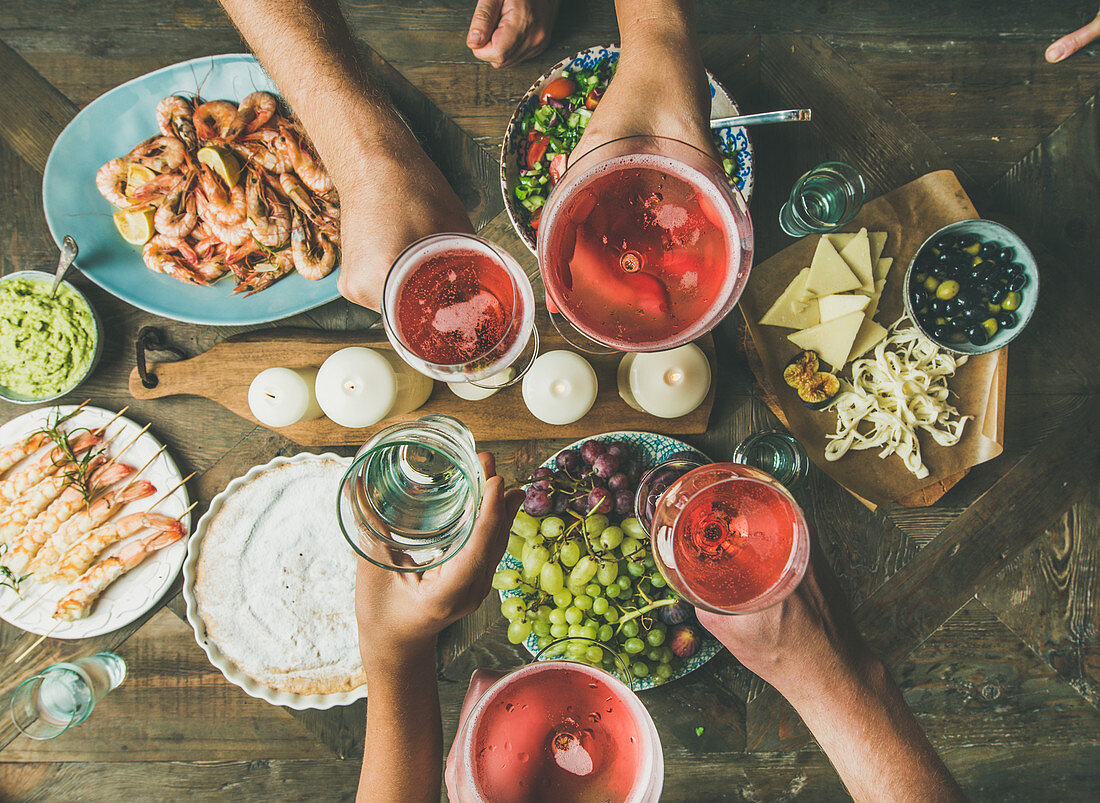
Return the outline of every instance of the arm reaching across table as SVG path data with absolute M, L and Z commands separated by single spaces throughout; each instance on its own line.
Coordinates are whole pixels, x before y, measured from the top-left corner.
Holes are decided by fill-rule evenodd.
M 924 734 L 889 673 L 857 632 L 839 588 L 818 547 L 814 545 L 810 566 L 799 588 L 781 603 L 757 613 L 725 616 L 699 610 L 698 619 L 748 668 L 774 687 L 793 705 L 835 767 L 855 801 L 964 800 L 962 792 Z
M 222 5 L 297 114 L 322 158 L 340 196 L 342 257 L 339 287 L 346 299 L 379 310 L 385 276 L 394 259 L 413 241 L 436 232 L 472 232 L 472 226 L 459 199 L 375 82 L 358 60 L 351 35 L 335 0 L 221 0 Z
M 441 786 L 442 739 L 435 656 L 436 635 L 448 625 L 475 610 L 489 592 L 492 575 L 506 547 L 510 525 L 522 501 L 524 492 L 515 489 L 505 493 L 503 480 L 495 475 L 495 464 L 490 454 L 480 455 L 487 482 L 476 525 L 463 549 L 446 563 L 421 573 L 402 573 L 384 569 L 360 559 L 357 567 L 356 602 L 360 649 L 367 677 L 368 699 L 365 751 L 358 796 L 359 801 L 389 800 L 400 801 L 438 800 Z

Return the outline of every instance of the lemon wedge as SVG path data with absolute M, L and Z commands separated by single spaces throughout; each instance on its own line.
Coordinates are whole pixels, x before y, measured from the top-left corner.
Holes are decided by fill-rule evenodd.
M 154 218 L 155 210 L 151 207 L 144 207 L 134 210 L 119 210 L 113 214 L 113 220 L 122 237 L 129 243 L 137 245 L 142 245 L 149 241 L 155 233 L 154 224 Z
M 238 183 L 240 172 L 240 164 L 235 155 L 223 148 L 212 146 L 207 146 L 200 149 L 197 154 L 198 160 L 201 164 L 208 166 L 232 188 Z
M 155 178 L 157 174 L 152 170 L 142 165 L 134 164 L 129 164 L 125 182 L 125 196 L 132 199 L 136 190 Z

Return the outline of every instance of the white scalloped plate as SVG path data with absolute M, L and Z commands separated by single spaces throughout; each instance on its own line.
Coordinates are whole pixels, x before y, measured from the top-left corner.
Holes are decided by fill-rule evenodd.
M 20 602 L 14 591 L 0 587 L 0 618 L 26 631 L 61 639 L 79 639 L 105 634 L 131 623 L 153 607 L 173 583 L 183 562 L 186 550 L 184 541 L 179 541 L 147 557 L 140 565 L 107 588 L 96 602 L 89 616 L 83 619 L 59 622 L 51 617 L 58 601 L 68 588 L 69 584 L 28 584 L 22 589 L 24 600 Z M 143 466 L 161 447 L 161 443 L 147 431 L 134 441 L 142 426 L 125 417 L 119 417 L 108 430 L 107 437 L 115 436 L 107 452 L 113 455 L 132 441 L 123 461 L 137 468 Z M 166 450 L 141 472 L 140 478 L 153 483 L 158 490 L 152 496 L 125 505 L 115 517 L 151 510 L 163 494 L 182 480 L 182 474 Z M 0 426 L 0 444 L 12 443 L 40 428 L 58 409 L 64 414 L 76 408 L 75 404 L 44 407 L 31 411 Z M 116 416 L 115 412 L 86 405 L 65 427 L 67 431 L 82 427 L 91 428 L 105 424 Z M 190 505 L 186 486 L 180 486 L 167 498 L 155 505 L 157 512 L 176 517 Z M 189 512 L 181 520 L 186 529 L 190 529 L 191 517 Z M 104 553 L 108 555 L 119 549 L 117 544 Z
M 280 456 L 263 465 L 253 467 L 244 475 L 229 482 L 225 489 L 213 498 L 207 511 L 199 521 L 187 544 L 186 559 L 183 566 L 184 579 L 183 592 L 186 603 L 187 618 L 192 627 L 197 642 L 207 655 L 211 663 L 220 670 L 226 679 L 252 696 L 276 705 L 284 706 L 297 710 L 312 709 L 323 710 L 339 705 L 347 705 L 368 696 L 365 683 L 350 692 L 306 695 L 281 691 L 262 684 L 239 670 L 206 635 L 206 626 L 201 616 L 195 590 L 196 569 L 202 543 L 211 522 L 227 500 L 243 485 L 267 471 L 280 465 L 322 459 L 333 459 L 346 467 L 352 460 L 330 453 L 317 454 L 301 453 L 289 458 Z M 335 493 L 331 503 L 336 503 Z

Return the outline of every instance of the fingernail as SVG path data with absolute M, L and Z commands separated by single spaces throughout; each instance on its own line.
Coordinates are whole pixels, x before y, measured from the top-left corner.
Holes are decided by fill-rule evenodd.
M 476 29 L 470 31 L 468 38 L 468 44 L 475 46 L 478 46 L 482 44 L 482 37 L 483 35 L 481 31 Z
M 1066 55 L 1065 50 L 1062 46 L 1057 45 L 1053 45 L 1046 51 L 1046 57 L 1049 62 L 1054 63 L 1063 59 Z

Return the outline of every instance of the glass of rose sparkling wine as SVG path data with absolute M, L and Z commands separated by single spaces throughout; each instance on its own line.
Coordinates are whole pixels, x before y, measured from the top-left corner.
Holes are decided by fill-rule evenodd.
M 549 801 L 657 803 L 663 784 L 663 755 L 659 737 L 649 713 L 629 685 L 630 672 L 608 647 L 590 639 L 575 637 L 552 642 L 529 665 L 509 673 L 477 669 L 473 674 L 460 716 L 460 724 L 447 761 L 445 777 L 449 798 L 455 801 L 513 801 L 523 803 Z M 589 661 L 596 650 L 613 657 L 614 673 L 575 660 L 587 652 Z
M 706 334 L 732 310 L 747 283 L 753 252 L 753 228 L 744 198 L 730 184 L 722 166 L 712 156 L 676 139 L 635 135 L 605 143 L 572 162 L 548 198 L 538 225 L 538 258 L 552 321 L 574 346 L 595 353 L 661 351 L 681 346 Z
M 486 387 L 503 387 L 518 381 L 533 362 L 538 350 L 538 337 L 534 322 L 534 296 L 530 281 L 512 255 L 480 237 L 459 233 L 445 233 L 428 236 L 410 245 L 395 261 L 388 273 L 383 292 L 382 312 L 385 331 L 396 352 L 410 365 L 427 376 L 447 382 L 468 382 Z
M 780 602 L 797 587 L 806 572 L 810 550 L 809 530 L 801 509 L 787 489 L 766 472 L 738 463 L 711 463 L 688 471 L 669 485 L 658 500 L 650 528 L 655 563 L 670 586 L 687 601 L 700 608 L 722 614 L 746 613 L 760 610 Z

